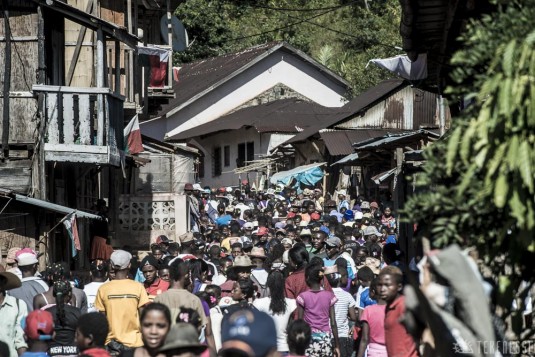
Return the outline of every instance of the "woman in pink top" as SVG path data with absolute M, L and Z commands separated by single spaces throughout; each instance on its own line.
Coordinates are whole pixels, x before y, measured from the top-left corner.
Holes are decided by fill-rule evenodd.
M 338 333 L 335 316 L 334 306 L 337 299 L 332 291 L 321 290 L 320 283 L 324 277 L 323 266 L 316 264 L 310 264 L 305 271 L 305 278 L 310 290 L 303 292 L 297 297 L 298 313 L 298 318 L 303 320 L 309 324 L 312 331 L 312 336 L 310 344 L 306 351 L 306 356 L 312 357 L 335 356 L 340 356 Z
M 361 331 L 361 339 L 357 355 L 357 357 L 388 357 L 385 342 L 385 331 L 384 327 L 385 315 L 386 301 L 380 297 L 377 291 L 377 284 L 378 280 L 374 279 L 370 288 L 370 297 L 377 299 L 377 304 L 368 306 L 362 311 L 360 320 L 362 324 Z

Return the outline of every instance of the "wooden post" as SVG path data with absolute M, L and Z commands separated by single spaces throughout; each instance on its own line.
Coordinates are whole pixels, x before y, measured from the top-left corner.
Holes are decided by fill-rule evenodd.
M 167 16 L 168 24 L 167 22 L 168 28 L 168 44 L 170 48 L 170 53 L 168 63 L 168 86 L 172 88 L 173 86 L 173 52 L 172 25 L 171 21 L 172 15 L 170 4 L 170 0 L 167 0 Z
M 3 110 L 2 133 L 2 152 L 0 156 L 3 158 L 9 158 L 9 132 L 10 110 L 10 96 L 11 74 L 11 36 L 9 10 L 8 2 L 4 2 L 4 15 L 3 13 L 4 21 L 5 47 L 4 76 L 3 97 Z
M 97 29 L 97 65 L 96 72 L 97 76 L 96 80 L 97 88 L 103 88 L 105 81 L 105 69 L 106 65 L 105 58 L 105 37 L 101 28 Z M 97 146 L 103 146 L 104 142 L 104 133 L 105 107 L 104 94 L 98 94 L 97 104 L 98 108 L 97 119 Z
M 120 42 L 116 40 L 115 43 L 115 82 L 114 87 L 115 93 L 120 94 L 121 94 L 121 71 L 120 56 L 121 52 L 120 47 Z

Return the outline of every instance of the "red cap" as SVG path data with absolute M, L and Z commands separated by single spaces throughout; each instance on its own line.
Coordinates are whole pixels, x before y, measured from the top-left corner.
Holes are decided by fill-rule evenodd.
M 23 325 L 24 331 L 27 336 L 31 340 L 51 340 L 54 330 L 54 326 L 53 317 L 51 313 L 47 311 L 39 310 L 34 310 L 28 314 Z
M 257 234 L 258 236 L 262 236 L 268 234 L 269 232 L 268 228 L 266 227 L 259 227 L 258 230 Z

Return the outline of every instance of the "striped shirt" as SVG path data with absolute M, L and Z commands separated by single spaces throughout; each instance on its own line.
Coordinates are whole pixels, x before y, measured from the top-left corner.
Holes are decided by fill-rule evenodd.
M 351 307 L 356 308 L 356 303 L 354 299 L 351 294 L 345 291 L 341 288 L 333 288 L 333 292 L 338 300 L 335 304 L 335 315 L 338 331 L 338 337 L 348 337 L 349 333 L 349 329 L 348 312 Z

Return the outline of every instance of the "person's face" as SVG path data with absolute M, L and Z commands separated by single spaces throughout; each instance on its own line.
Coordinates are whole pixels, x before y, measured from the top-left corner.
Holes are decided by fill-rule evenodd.
M 108 274 L 109 279 L 110 281 L 115 279 L 116 275 L 116 271 L 114 269 L 110 269 L 109 273 Z
M 162 258 L 163 254 L 162 250 L 158 249 L 154 249 L 156 250 L 153 250 L 152 255 L 158 260 L 160 260 Z
M 237 271 L 238 278 L 241 279 L 249 279 L 251 274 L 251 270 L 248 268 L 243 269 L 243 268 Z
M 301 241 L 302 242 L 306 244 L 309 244 L 311 241 L 311 236 L 307 234 L 303 235 L 300 235 L 299 237 Z
M 263 259 L 255 257 L 253 257 L 252 259 L 251 257 L 252 265 L 253 263 L 256 267 L 261 268 L 263 265 L 263 261 L 264 263 Z
M 154 282 L 157 276 L 157 271 L 155 267 L 151 265 L 146 265 L 142 267 L 142 273 L 146 280 L 145 281 L 150 284 Z
M 262 242 L 266 242 L 268 239 L 268 234 L 264 234 L 264 235 L 259 236 L 259 241 Z
M 366 252 L 362 250 L 358 250 L 355 256 L 356 260 L 356 264 L 358 265 L 363 264 L 367 256 Z
M 373 234 L 369 236 L 369 240 L 372 242 L 374 242 L 374 243 L 378 241 L 378 239 L 377 235 Z
M 224 237 L 228 237 L 229 235 L 229 231 L 228 227 L 224 227 L 222 230 L 222 234 Z
M 286 235 L 288 238 L 292 239 L 292 240 L 296 238 L 296 232 L 294 231 L 288 231 Z
M 326 245 L 326 253 L 329 259 L 335 258 L 334 257 L 338 255 L 339 249 L 339 248 L 335 246 L 332 246 Z
M 227 270 L 231 267 L 233 266 L 233 262 L 229 261 L 226 261 L 224 265 L 223 264 L 223 269 L 224 269 L 223 273 L 226 274 Z
M 318 250 L 322 248 L 324 244 L 325 238 L 324 234 L 320 233 L 317 233 L 312 236 L 312 244 L 315 249 Z
M 296 225 L 299 225 L 300 221 L 301 223 L 302 218 L 301 216 L 297 216 L 296 215 L 295 220 Z
M 235 282 L 232 290 L 231 295 L 232 299 L 236 301 L 240 301 L 244 299 L 244 295 L 242 291 L 238 282 Z
M 308 214 L 311 214 L 315 212 L 315 206 L 313 205 L 309 205 L 307 209 Z
M 170 276 L 169 269 L 165 268 L 159 270 L 158 275 L 161 279 L 167 282 L 171 281 L 170 280 Z
M 238 256 L 242 256 L 243 254 L 242 248 L 240 247 L 233 247 L 231 253 L 234 258 L 236 258 Z
M 78 347 L 79 351 L 82 351 L 91 347 L 90 345 L 92 341 L 92 339 L 93 338 L 84 336 L 82 332 L 77 328 L 75 334 L 75 342 Z
M 170 328 L 170 325 L 166 319 L 162 311 L 155 310 L 151 310 L 146 314 L 144 318 L 141 322 L 141 330 L 142 338 L 144 345 L 150 349 L 154 349 L 159 347 L 163 345 L 166 336 Z
M 395 299 L 402 288 L 402 284 L 397 284 L 391 275 L 386 274 L 380 276 L 378 281 L 377 286 L 378 293 L 380 298 L 384 300 L 388 303 L 392 302 Z
M 385 207 L 384 214 L 387 218 L 388 217 L 391 215 L 391 210 L 388 206 L 386 209 Z

